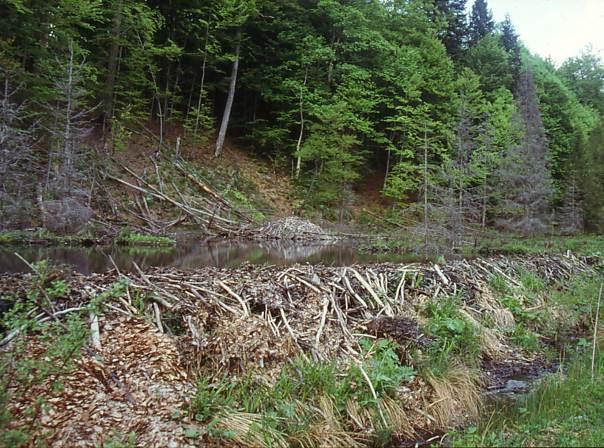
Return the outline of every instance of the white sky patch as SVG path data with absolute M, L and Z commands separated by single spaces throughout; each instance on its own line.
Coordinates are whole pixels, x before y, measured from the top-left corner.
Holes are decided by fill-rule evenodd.
M 531 52 L 536 53 L 545 58 L 549 57 L 558 65 L 568 58 L 579 55 L 590 44 L 593 51 L 604 58 L 604 0 L 487 0 L 488 6 L 492 11 L 495 21 L 500 22 L 505 18 L 505 14 L 509 13 L 513 24 L 523 43 L 528 47 Z M 468 2 L 470 10 L 472 2 Z

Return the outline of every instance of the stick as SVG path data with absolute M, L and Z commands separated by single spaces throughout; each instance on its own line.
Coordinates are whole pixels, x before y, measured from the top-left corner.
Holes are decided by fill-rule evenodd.
M 164 331 L 161 318 L 161 313 L 158 305 L 155 301 L 153 304 L 153 308 L 155 313 L 156 324 L 160 333 L 164 333 Z
M 444 284 L 447 285 L 451 282 L 450 281 L 444 274 L 441 270 L 438 264 L 434 264 L 434 269 Z
M 350 268 L 351 271 L 359 281 L 364 288 L 368 291 L 375 301 L 379 306 L 384 307 L 384 303 L 381 301 L 379 297 L 363 277 L 354 269 Z
M 243 311 L 243 316 L 246 317 L 250 315 L 250 311 L 248 306 L 246 302 L 237 294 L 230 289 L 227 285 L 220 280 L 219 279 L 218 284 L 218 285 L 222 287 L 226 292 L 237 300 L 241 304 Z
M 593 342 L 592 354 L 591 371 L 591 378 L 593 383 L 595 376 L 595 368 L 596 346 L 597 332 L 599 320 L 599 316 L 601 300 L 603 287 L 604 283 L 601 283 L 599 291 L 596 314 L 594 329 Z
M 363 368 L 361 361 L 357 360 L 358 367 L 367 383 L 369 387 L 373 397 L 376 402 L 376 406 L 378 410 L 380 417 L 385 428 L 389 427 L 388 426 L 387 422 L 383 414 L 378 397 L 375 390 L 369 377 Z
M 315 339 L 315 343 L 317 348 L 319 347 L 320 339 L 325 323 L 329 304 L 329 301 L 326 301 L 323 307 L 320 324 L 318 328 L 317 333 Z
M 90 311 L 89 316 L 90 316 L 90 320 L 91 338 L 92 344 L 95 349 L 100 352 L 102 349 L 98 316 L 94 311 Z

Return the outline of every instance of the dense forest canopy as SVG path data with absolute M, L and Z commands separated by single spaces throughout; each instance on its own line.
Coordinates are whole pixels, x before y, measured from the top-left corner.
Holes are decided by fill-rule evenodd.
M 528 233 L 554 230 L 570 234 L 584 229 L 604 232 L 604 66 L 596 54 L 587 51 L 557 67 L 525 49 L 509 17 L 501 24 L 494 21 L 486 0 L 467 5 L 465 0 L 148 0 L 4 0 L 0 5 L 0 213 L 4 227 L 21 225 L 20 211 L 35 206 L 36 195 L 79 198 L 90 188 L 85 180 L 92 158 L 96 161 L 125 146 L 135 129 L 152 124 L 161 142 L 211 146 L 216 155 L 221 157 L 225 136 L 260 155 L 279 161 L 295 180 L 305 209 L 345 210 L 365 178 L 372 173 L 383 174 L 383 194 L 396 210 L 411 210 L 419 220 L 444 226 L 454 240 L 467 226 L 492 226 Z

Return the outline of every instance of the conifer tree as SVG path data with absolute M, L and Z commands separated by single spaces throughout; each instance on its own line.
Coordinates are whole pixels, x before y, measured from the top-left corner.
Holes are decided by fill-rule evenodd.
M 469 33 L 470 43 L 472 46 L 477 44 L 482 38 L 494 31 L 494 22 L 492 17 L 492 13 L 488 7 L 486 0 L 475 0 L 471 10 L 469 25 Z
M 446 23 L 445 27 L 442 33 L 441 39 L 446 48 L 449 55 L 455 60 L 460 59 L 468 37 L 468 27 L 466 14 L 465 10 L 466 6 L 466 0 L 436 0 L 435 3 L 436 8 L 442 18 Z
M 510 63 L 513 80 L 513 89 L 514 91 L 519 80 L 521 67 L 520 50 L 520 45 L 518 40 L 518 36 L 512 23 L 508 13 L 501 25 L 501 42 L 503 46 L 508 53 L 510 57 L 509 59 Z

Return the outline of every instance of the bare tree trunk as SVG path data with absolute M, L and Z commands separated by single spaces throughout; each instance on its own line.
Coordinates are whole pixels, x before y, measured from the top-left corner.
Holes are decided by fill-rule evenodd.
M 428 165 L 427 154 L 428 150 L 427 131 L 427 126 L 425 123 L 424 132 L 424 199 L 424 225 L 425 251 L 427 256 L 428 248 Z
M 63 148 L 63 157 L 64 165 L 63 169 L 64 183 L 65 192 L 70 192 L 71 188 L 71 183 L 73 163 L 72 144 L 71 128 L 72 114 L 73 75 L 74 53 L 72 41 L 69 45 L 69 59 L 68 68 L 67 89 L 65 119 L 64 141 Z
M 172 71 L 172 62 L 169 62 L 166 74 L 166 78 L 164 90 L 163 106 L 162 109 L 164 113 L 164 118 L 163 122 L 164 130 L 163 129 L 164 136 L 167 132 L 167 127 L 166 122 L 169 117 L 169 102 L 170 92 L 169 88 Z
M 383 186 L 383 190 L 385 190 L 387 186 L 389 172 L 390 170 L 390 166 L 391 150 L 389 149 L 387 149 L 387 161 L 384 180 Z
M 105 80 L 104 95 L 104 113 L 103 130 L 105 130 L 110 123 L 113 116 L 113 106 L 115 83 L 117 77 L 119 53 L 120 53 L 119 37 L 121 33 L 121 26 L 123 15 L 123 0 L 117 0 L 115 4 L 115 9 L 112 24 L 111 37 L 112 39 L 108 59 L 108 67 L 107 76 Z
M 235 59 L 233 63 L 229 89 L 218 137 L 215 149 L 215 157 L 219 157 L 222 153 L 232 107 L 236 88 L 241 42 L 241 27 L 239 27 L 237 31 L 235 54 Z
M 481 231 L 484 233 L 486 229 L 486 220 L 487 198 L 487 179 L 486 176 L 483 182 L 482 200 L 481 227 Z
M 201 80 L 198 100 L 196 114 L 196 119 L 194 131 L 194 140 L 197 139 L 199 123 L 202 108 L 203 94 L 205 79 L 207 60 L 207 51 L 209 35 L 210 17 L 208 17 L 206 28 L 204 50 L 204 55 L 202 65 L 201 76 Z
M 303 136 L 305 123 L 304 118 L 303 101 L 303 97 L 304 87 L 306 86 L 308 74 L 308 68 L 306 68 L 305 73 L 303 85 L 300 90 L 299 106 L 300 120 L 300 130 L 298 139 L 296 147 L 296 155 L 297 153 L 296 166 L 295 177 L 298 178 L 300 174 L 301 166 L 301 156 L 300 152 Z

